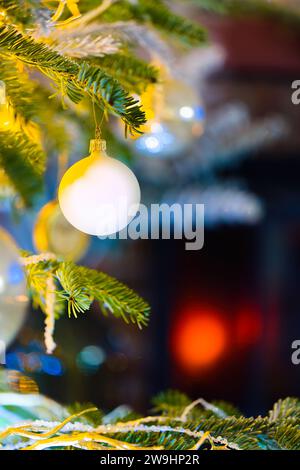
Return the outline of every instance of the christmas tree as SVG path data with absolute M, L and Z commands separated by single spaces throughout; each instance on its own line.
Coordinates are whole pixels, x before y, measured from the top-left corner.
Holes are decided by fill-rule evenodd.
M 45 349 L 50 355 L 55 349 L 54 331 L 56 320 L 66 314 L 73 319 L 89 310 L 95 301 L 104 315 L 108 314 L 142 328 L 148 325 L 151 306 L 137 293 L 108 274 L 75 263 L 85 250 L 89 235 L 101 236 L 122 231 L 137 213 L 127 214 L 119 225 L 114 218 L 95 223 L 94 194 L 100 199 L 109 197 L 115 208 L 119 189 L 125 191 L 131 204 L 140 205 L 140 188 L 134 174 L 118 159 L 120 152 L 128 160 L 144 152 L 165 157 L 188 148 L 203 131 L 203 113 L 196 118 L 193 107 L 188 104 L 181 108 L 181 144 L 161 141 L 160 131 L 167 122 L 167 136 L 178 137 L 178 125 L 169 117 L 168 94 L 175 96 L 183 95 L 193 103 L 194 96 L 189 87 L 174 82 L 171 76 L 170 56 L 179 51 L 183 54 L 189 49 L 207 44 L 206 28 L 180 14 L 186 5 L 159 0 L 0 0 L 0 174 L 1 200 L 9 201 L 9 212 L 19 218 L 36 206 L 37 200 L 44 195 L 48 168 L 54 165 L 58 174 L 58 196 L 43 207 L 36 223 L 34 237 L 38 253 L 19 251 L 6 232 L 0 232 L 0 249 L 4 253 L 0 268 L 6 272 L 13 261 L 12 285 L 21 284 L 11 293 L 25 304 L 29 292 L 34 308 L 42 311 L 45 317 Z M 14 379 L 30 396 L 22 395 L 21 402 L 12 391 L 11 378 L 2 373 L 0 389 L 0 446 L 6 449 L 34 449 L 63 448 L 95 450 L 121 449 L 190 450 L 299 449 L 299 400 L 292 398 L 278 401 L 266 417 L 245 418 L 239 410 L 226 403 L 192 400 L 182 393 L 172 391 L 163 393 L 154 399 L 151 414 L 144 418 L 131 410 L 115 411 L 108 415 L 92 405 L 72 405 L 68 409 L 39 395 L 35 383 L 21 375 Z M 242 14 L 258 14 L 264 18 L 279 19 L 298 29 L 300 18 L 298 9 L 264 1 L 210 0 L 191 0 L 188 4 L 199 9 L 235 18 Z M 83 233 L 69 232 L 63 247 L 56 249 L 57 240 L 50 241 L 50 229 L 45 228 L 48 223 L 65 223 L 70 223 L 65 230 L 79 229 Z M 249 201 L 246 194 L 247 215 L 258 220 L 262 211 L 256 200 Z M 3 322 L 3 339 L 9 343 L 13 338 L 19 326 Z M 225 138 L 214 150 L 223 162 L 232 149 Z M 203 160 L 211 161 L 211 144 L 215 139 L 213 132 L 202 144 Z M 251 135 L 246 144 L 243 133 L 235 154 L 246 152 L 253 140 Z M 90 155 L 67 169 L 90 141 Z M 72 185 L 88 172 L 83 192 L 77 192 Z M 35 412 L 31 396 L 45 413 Z M 164 117 L 159 123 L 154 119 L 157 109 Z M 28 422 L 15 425 L 15 417 L 19 420 L 25 416 Z M 69 248 L 73 235 L 76 239 L 75 248 Z M 276 121 L 278 135 L 285 130 Z M 181 169 L 179 164 L 174 166 L 175 175 Z M 13 413 L 14 421 L 8 420 L 9 412 Z M 95 155 L 102 158 L 101 163 L 93 159 Z M 188 190 L 181 197 L 191 198 Z M 106 155 L 106 145 L 113 158 Z M 19 270 L 25 273 L 26 285 Z M 238 117 L 245 115 L 239 107 Z M 24 307 L 20 306 L 18 312 L 23 313 Z M 108 221 L 112 228 L 107 230 Z

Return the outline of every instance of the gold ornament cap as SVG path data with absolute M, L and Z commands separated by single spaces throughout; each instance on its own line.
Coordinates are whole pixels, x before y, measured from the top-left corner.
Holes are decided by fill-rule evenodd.
M 90 151 L 91 153 L 99 151 L 105 151 L 106 149 L 106 141 L 102 139 L 92 139 L 90 142 Z

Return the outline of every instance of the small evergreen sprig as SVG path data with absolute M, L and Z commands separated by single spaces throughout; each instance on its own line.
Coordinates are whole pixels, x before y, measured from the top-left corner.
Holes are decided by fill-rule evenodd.
M 23 251 L 21 261 L 26 275 L 28 287 L 32 297 L 35 308 L 40 308 L 46 317 L 46 326 L 45 335 L 47 352 L 52 352 L 54 348 L 53 336 L 55 319 L 59 318 L 67 310 L 69 317 L 76 317 L 89 309 L 94 301 L 99 304 L 101 311 L 104 315 L 111 314 L 117 318 L 121 318 L 127 323 L 136 324 L 140 329 L 148 324 L 150 312 L 150 306 L 132 290 L 114 278 L 104 273 L 69 262 L 60 261 L 55 255 L 48 253 L 33 255 Z

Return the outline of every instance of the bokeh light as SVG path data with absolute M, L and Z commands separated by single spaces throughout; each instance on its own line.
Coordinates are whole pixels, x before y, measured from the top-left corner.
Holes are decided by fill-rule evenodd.
M 105 362 L 106 358 L 106 354 L 104 350 L 98 346 L 94 345 L 90 345 L 83 348 L 79 353 L 76 359 L 77 365 L 83 372 L 90 373 L 96 373 L 100 366 Z
M 171 348 L 173 356 L 176 362 L 185 372 L 194 374 L 198 372 L 202 369 L 212 365 L 221 358 L 226 347 L 227 339 L 226 329 L 222 317 L 214 311 L 204 310 L 197 306 L 192 306 L 183 311 L 177 318 L 171 337 Z

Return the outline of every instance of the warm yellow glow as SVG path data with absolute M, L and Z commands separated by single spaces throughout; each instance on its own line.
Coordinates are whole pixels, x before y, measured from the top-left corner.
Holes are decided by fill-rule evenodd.
M 89 244 L 89 236 L 75 229 L 65 218 L 60 209 L 58 202 L 55 200 L 48 203 L 42 208 L 38 215 L 33 232 L 33 241 L 38 252 L 51 252 L 68 260 L 73 261 L 77 261 L 85 254 Z
M 10 106 L 6 103 L 1 105 L 0 106 L 0 131 L 4 131 L 7 130 L 14 125 L 14 116 L 13 111 Z

